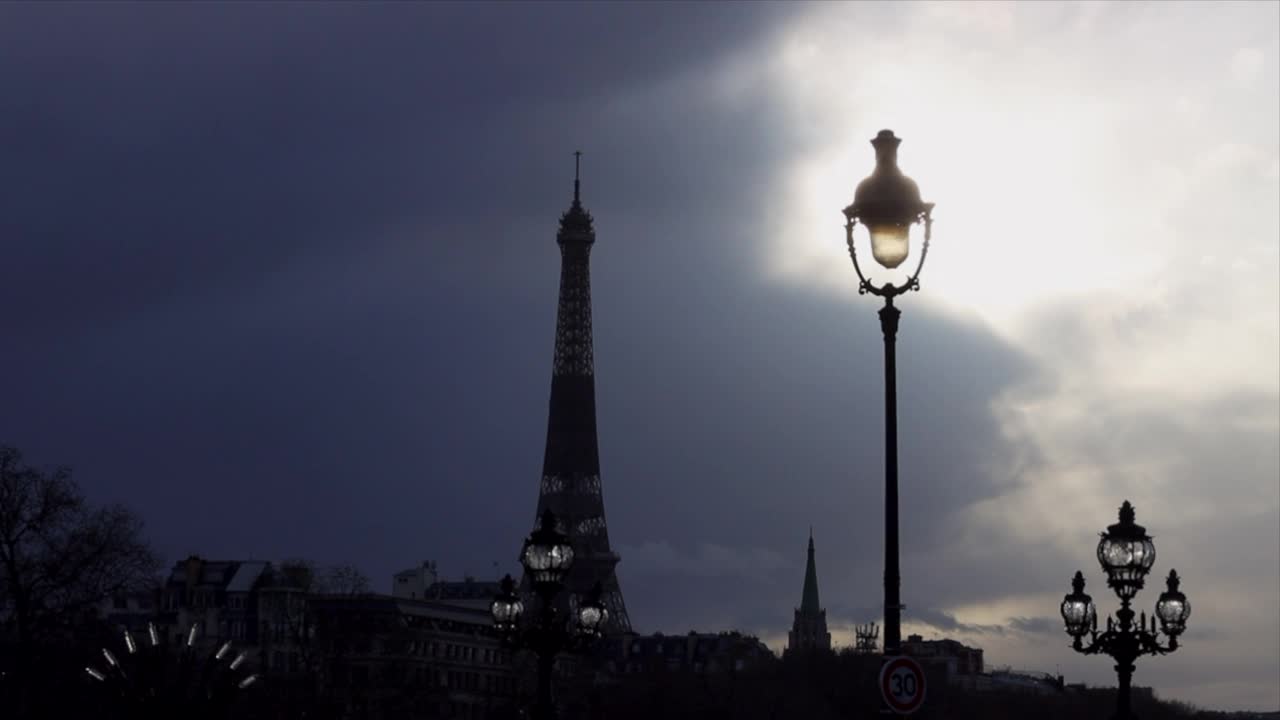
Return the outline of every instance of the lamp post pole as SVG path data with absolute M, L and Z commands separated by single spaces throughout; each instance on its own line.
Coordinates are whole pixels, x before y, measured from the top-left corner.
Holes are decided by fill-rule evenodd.
M 885 401 L 885 539 L 884 586 L 884 654 L 891 657 L 900 651 L 901 627 L 900 566 L 896 374 L 896 336 L 901 315 L 893 300 L 908 291 L 919 290 L 918 278 L 928 251 L 934 203 L 923 202 L 916 182 L 903 174 L 897 165 L 897 149 L 902 140 L 888 130 L 883 130 L 871 141 L 877 155 L 874 173 L 858 184 L 853 203 L 844 209 L 848 250 L 859 279 L 859 294 L 872 294 L 885 299 L 879 314 L 884 343 Z M 860 222 L 868 228 L 873 258 L 885 269 L 895 269 L 908 258 L 911 226 L 923 223 L 924 239 L 915 270 L 902 284 L 884 283 L 878 286 L 862 274 L 854 244 L 854 226 Z
M 884 619 L 885 629 L 884 646 L 887 654 L 896 654 L 900 646 L 901 636 L 900 625 L 901 619 L 899 551 L 898 465 L 896 383 L 896 337 L 900 312 L 893 302 L 893 293 L 885 293 L 885 306 L 878 312 L 884 340 L 885 391 L 885 529 Z
M 542 592 L 538 618 L 527 644 L 535 653 L 537 660 L 537 686 L 534 719 L 539 720 L 555 720 L 555 711 L 552 696 L 552 682 L 556 655 L 562 644 L 552 630 L 556 627 L 555 592 Z

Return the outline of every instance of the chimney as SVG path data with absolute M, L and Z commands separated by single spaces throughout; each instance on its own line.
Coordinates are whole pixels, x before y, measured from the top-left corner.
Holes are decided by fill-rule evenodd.
M 202 559 L 196 555 L 190 555 L 185 562 L 185 578 L 188 589 L 198 583 L 203 563 Z
M 193 603 L 193 589 L 199 580 L 203 563 L 202 559 L 196 555 L 190 555 L 185 562 L 185 591 L 184 604 L 189 604 Z

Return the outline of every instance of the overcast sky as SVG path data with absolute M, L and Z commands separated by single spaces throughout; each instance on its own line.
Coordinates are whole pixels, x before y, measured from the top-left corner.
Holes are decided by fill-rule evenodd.
M 938 209 L 922 290 L 900 301 L 899 384 L 905 630 L 983 646 L 988 664 L 1064 673 L 1070 681 L 1114 683 L 1110 661 L 1071 652 L 1056 609 L 1077 568 L 1104 610 L 1116 607 L 1093 555 L 1097 536 L 1128 498 L 1157 541 L 1156 576 L 1176 566 L 1195 609 L 1181 651 L 1140 662 L 1135 681 L 1167 696 L 1218 708 L 1280 708 L 1280 37 L 1280 4 L 1272 3 L 863 4 L 96 4 L 0 5 L 0 438 L 40 465 L 69 464 L 92 500 L 132 506 L 168 562 L 191 553 L 230 559 L 301 557 L 358 564 L 385 592 L 392 572 L 434 558 L 448 577 L 515 572 L 515 554 L 533 522 L 545 431 L 559 266 L 556 222 L 571 200 L 573 150 L 583 150 L 583 200 L 596 218 L 593 282 L 599 431 L 608 520 L 631 621 L 642 632 L 743 628 L 781 649 L 800 595 L 809 525 L 815 528 L 821 597 L 838 643 L 854 623 L 877 619 L 882 598 L 883 369 L 875 300 L 857 295 L 839 214 L 874 161 L 868 140 L 884 127 L 904 138 L 899 161 Z M 1153 581 L 1137 602 L 1149 609 L 1163 584 Z

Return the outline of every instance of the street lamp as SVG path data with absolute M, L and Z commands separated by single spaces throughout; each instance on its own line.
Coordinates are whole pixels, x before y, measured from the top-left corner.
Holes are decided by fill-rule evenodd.
M 875 654 L 877 647 L 877 639 L 879 635 L 879 628 L 873 622 L 868 624 L 855 626 L 855 652 L 864 655 L 870 655 Z
M 1126 500 L 1119 511 L 1119 523 L 1111 525 L 1102 535 L 1097 550 L 1098 559 L 1108 577 L 1108 584 L 1121 600 L 1122 607 L 1116 614 L 1117 621 L 1108 616 L 1105 631 L 1099 635 L 1096 608 L 1091 597 L 1084 592 L 1085 578 L 1078 570 L 1072 581 L 1073 592 L 1065 596 L 1060 608 L 1066 631 L 1073 639 L 1073 649 L 1083 654 L 1106 654 L 1114 658 L 1119 679 L 1116 713 L 1111 720 L 1137 720 L 1130 707 L 1131 681 L 1135 660 L 1143 655 L 1161 655 L 1175 651 L 1178 646 L 1178 637 L 1185 629 L 1191 608 L 1186 596 L 1179 591 L 1180 579 L 1175 570 L 1171 570 L 1166 580 L 1167 588 L 1159 597 L 1149 625 L 1144 610 L 1135 625 L 1131 601 L 1142 588 L 1155 559 L 1154 543 L 1142 526 L 1135 524 L 1134 507 Z M 1161 631 L 1168 639 L 1164 646 L 1160 642 Z M 1087 647 L 1083 640 L 1087 634 L 1091 638 Z
M 886 487 L 885 501 L 884 650 L 886 655 L 897 655 L 901 641 L 901 616 L 899 559 L 895 340 L 900 312 L 894 305 L 894 298 L 911 290 L 919 290 L 918 277 L 928 250 L 934 204 L 922 201 L 918 185 L 897 167 L 897 148 L 901 141 L 891 130 L 882 130 L 871 142 L 876 152 L 876 167 L 871 175 L 858 184 L 853 203 L 844 209 L 848 250 L 859 279 L 859 294 L 871 294 L 884 298 L 885 303 L 879 314 L 885 347 Z M 860 222 L 869 229 L 872 257 L 885 269 L 895 269 L 909 257 L 911 232 L 915 226 L 923 224 L 923 242 L 914 272 L 899 286 L 887 281 L 878 287 L 863 274 L 855 251 L 854 228 Z
M 609 613 L 601 601 L 602 587 L 598 581 L 590 593 L 579 601 L 572 623 L 566 621 L 556 608 L 556 598 L 564 590 L 563 581 L 573 563 L 574 553 L 568 537 L 556 530 L 556 518 L 548 508 L 541 517 L 540 526 L 525 541 L 519 558 L 538 598 L 537 616 L 526 621 L 524 604 L 516 591 L 515 582 L 509 574 L 502 579 L 499 593 L 491 603 L 490 608 L 494 623 L 505 645 L 514 649 L 527 649 L 534 652 L 538 661 L 538 686 L 534 717 L 538 720 L 553 720 L 555 716 L 551 687 L 555 658 L 559 653 L 569 651 L 584 651 L 592 647 L 601 634 Z

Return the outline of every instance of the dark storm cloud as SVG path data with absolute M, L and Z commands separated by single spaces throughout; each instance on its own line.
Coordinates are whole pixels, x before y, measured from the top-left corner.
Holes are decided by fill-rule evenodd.
M 24 353 L 5 353 L 5 439 L 81 468 L 86 483 L 141 505 L 159 535 L 196 550 L 221 531 L 237 553 L 279 547 L 266 539 L 340 521 L 358 535 L 311 547 L 299 537 L 299 551 L 369 558 L 367 535 L 403 527 L 395 544 L 453 556 L 457 528 L 436 523 L 441 517 L 498 513 L 497 528 L 525 521 L 524 502 L 494 503 L 515 477 L 526 477 L 540 450 L 556 278 L 555 216 L 568 203 L 568 152 L 583 141 L 609 146 L 600 156 L 625 169 L 632 158 L 693 147 L 699 141 L 651 108 L 607 129 L 596 115 L 615 97 L 638 93 L 765 31 L 784 6 L 666 6 L 641 12 L 630 6 L 405 5 L 376 9 L 351 6 L 113 6 L 4 6 L 3 182 L 4 336 Z M 624 169 L 608 179 L 617 205 L 669 214 L 674 195 L 651 190 L 661 184 Z M 383 518 L 387 498 L 427 489 L 428 498 Z M 723 188 L 740 168 L 763 160 L 744 156 L 741 165 L 704 162 Z M 210 508 L 227 521 L 192 534 L 191 518 Z M 378 557 L 381 570 L 404 561 Z
M 717 93 L 723 63 L 754 48 L 791 6 L 705 3 L 693 5 L 268 5 L 6 6 L 0 9 L 2 179 L 3 335 L 24 352 L 2 354 L 0 439 L 24 447 L 35 461 L 72 463 L 93 495 L 138 507 L 164 553 L 356 561 L 385 590 L 388 572 L 434 556 L 448 575 L 513 570 L 513 554 L 531 522 L 543 439 L 558 265 L 554 223 L 569 201 L 569 151 L 586 149 L 584 196 L 600 231 L 593 263 L 601 447 L 612 541 L 625 552 L 619 574 L 640 629 L 784 628 L 800 590 L 806 528 L 816 526 L 822 590 L 832 608 L 878 605 L 882 504 L 882 346 L 873 306 L 757 281 L 763 213 L 795 148 L 760 79 L 743 78 L 740 93 Z M 959 592 L 945 552 L 962 508 L 1016 487 L 1027 458 L 1003 442 L 989 399 L 1033 372 L 1025 358 L 984 329 L 934 313 L 905 299 L 899 359 L 904 520 L 904 599 L 914 607 L 942 607 Z M 994 595 L 1022 580 L 1004 564 L 997 581 L 976 592 Z
M 435 3 L 376 8 L 352 5 L 58 5 L 50 8 L 12 4 L 2 9 L 0 63 L 5 90 L 0 105 L 5 140 L 3 238 L 10 273 L 0 303 L 25 309 L 6 324 L 23 335 L 90 323 L 201 291 L 230 291 L 303 255 L 350 256 L 379 241 L 379 230 L 407 220 L 470 221 L 495 211 L 524 218 L 546 207 L 545 167 L 549 143 L 561 178 L 569 140 L 592 132 L 592 111 L 607 97 L 656 82 L 697 58 L 705 59 L 751 39 L 784 9 L 767 3 L 731 8 L 702 5 L 653 8 L 495 4 L 469 8 Z M 55 276 L 68 291 L 50 293 L 39 283 Z M 550 126 L 564 126 L 568 133 L 548 138 Z
M 882 347 L 873 304 L 823 302 L 804 293 L 722 282 L 712 297 L 686 305 L 687 294 L 659 298 L 656 319 L 679 318 L 702 325 L 680 333 L 651 353 L 616 359 L 607 372 L 628 378 L 626 385 L 602 385 L 601 408 L 614 537 L 648 539 L 658 532 L 647 523 L 661 523 L 661 537 L 691 553 L 702 540 L 749 551 L 765 547 L 791 560 L 791 573 L 773 572 L 776 591 L 735 594 L 735 610 L 757 604 L 779 608 L 777 624 L 800 595 L 807 527 L 815 526 L 819 577 L 826 600 L 872 604 L 880 592 L 883 533 L 883 444 Z M 992 394 L 1030 370 L 1019 356 L 979 330 L 943 321 L 920 308 L 907 306 L 900 343 L 904 568 L 914 579 L 903 587 L 907 604 L 933 605 L 1001 592 L 1021 583 L 1014 565 L 996 568 L 999 583 L 952 585 L 966 569 L 947 571 L 949 534 L 954 516 L 966 507 L 1016 486 L 1013 475 L 986 472 L 1011 453 L 986 405 Z M 648 596 L 661 608 L 664 589 L 642 579 L 628 593 Z M 930 573 L 912 555 L 936 558 L 942 578 Z M 602 365 L 617 352 L 602 343 L 598 351 Z M 714 605 L 714 585 L 698 601 Z M 628 511 L 618 518 L 618 500 Z M 631 572 L 624 552 L 623 573 Z
M 960 632 L 968 634 L 984 634 L 988 633 L 1003 634 L 1005 630 L 1004 626 L 992 625 L 978 625 L 961 622 L 953 615 L 944 611 L 931 608 L 916 609 L 914 615 L 917 619 L 945 632 Z

